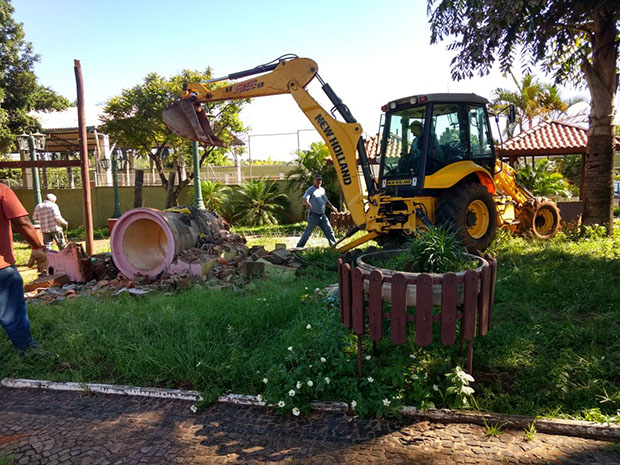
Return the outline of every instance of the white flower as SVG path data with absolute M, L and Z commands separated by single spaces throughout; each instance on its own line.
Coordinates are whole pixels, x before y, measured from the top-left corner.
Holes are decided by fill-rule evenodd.
M 295 390 L 291 389 L 291 391 L 290 389 L 288 393 L 291 397 L 295 396 Z
M 437 392 L 438 390 L 439 392 L 439 387 L 435 384 L 433 386 L 433 390 Z
M 387 399 L 383 399 L 383 405 L 387 407 L 388 406 L 390 405 L 391 401 Z
M 320 360 L 323 364 L 324 363 L 326 362 L 326 358 L 325 357 L 321 357 Z
M 284 401 L 279 401 L 277 405 L 277 406 L 281 408 L 285 407 L 285 405 L 286 405 Z
M 371 360 L 372 356 L 371 358 L 371 355 L 368 355 L 366 356 L 365 357 L 366 360 Z
M 321 289 L 320 291 L 320 288 L 316 287 L 314 292 L 316 293 L 320 293 Z
M 370 383 L 374 382 L 374 378 L 373 378 L 369 376 L 367 379 L 369 383 Z
M 301 389 L 301 388 L 303 384 L 301 381 L 297 381 L 296 386 L 297 389 Z
M 311 387 L 313 386 L 313 382 L 312 380 L 308 380 L 307 383 L 308 386 Z
M 256 398 L 258 402 L 262 402 L 263 400 L 263 396 L 259 394 L 259 395 L 256 396 Z
M 195 404 L 192 404 L 190 408 L 190 410 L 194 413 L 198 412 L 197 411 L 197 408 Z
M 410 358 L 414 359 L 417 357 L 413 354 L 410 354 Z
M 419 379 L 418 375 L 414 374 L 411 375 L 412 380 L 419 380 Z
M 357 402 L 354 400 L 352 400 L 350 404 L 351 408 L 354 409 L 355 409 L 356 405 L 357 407 Z
M 331 381 L 329 377 L 326 377 L 324 378 L 326 383 L 329 384 L 330 384 Z
M 295 406 L 292 410 L 293 415 L 295 416 L 299 416 L 300 414 L 300 410 L 296 407 Z
M 290 346 L 286 349 L 289 351 L 293 351 L 293 347 L 291 346 Z
M 310 330 L 312 328 L 311 324 L 307 324 L 306 327 L 307 330 Z
M 264 384 L 267 384 L 268 382 L 268 378 L 263 378 L 263 380 L 262 380 Z

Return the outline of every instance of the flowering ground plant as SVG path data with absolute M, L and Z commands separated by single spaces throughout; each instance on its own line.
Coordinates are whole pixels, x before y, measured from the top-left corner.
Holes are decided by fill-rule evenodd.
M 363 376 L 358 379 L 357 362 L 357 338 L 340 323 L 337 295 L 328 296 L 319 290 L 302 298 L 302 305 L 322 305 L 326 310 L 319 319 L 303 324 L 296 333 L 299 339 L 287 341 L 282 348 L 282 361 L 263 373 L 259 373 L 262 388 L 259 399 L 281 412 L 296 415 L 311 413 L 313 401 L 335 401 L 347 403 L 352 412 L 360 415 L 391 416 L 400 417 L 401 406 L 408 405 L 423 409 L 445 406 L 456 407 L 468 405 L 465 400 L 471 398 L 474 390 L 467 385 L 464 392 L 462 378 L 445 375 L 454 365 L 440 351 L 439 355 L 410 345 L 395 346 L 390 343 L 379 343 L 374 351 L 371 343 L 364 338 Z M 458 396 L 450 395 L 453 389 L 459 392 Z

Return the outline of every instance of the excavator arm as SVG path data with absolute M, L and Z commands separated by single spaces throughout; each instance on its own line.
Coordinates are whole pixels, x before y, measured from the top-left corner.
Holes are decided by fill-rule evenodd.
M 355 223 L 361 229 L 365 229 L 366 218 L 364 197 L 358 173 L 356 152 L 358 152 L 368 195 L 376 193 L 376 184 L 371 174 L 363 142 L 361 138 L 362 128 L 355 120 L 348 109 L 336 95 L 328 84 L 324 83 L 317 74 L 318 68 L 317 63 L 308 58 L 286 57 L 275 62 L 207 81 L 186 84 L 181 99 L 168 107 L 163 114 L 164 122 L 172 132 L 207 145 L 222 145 L 220 140 L 215 137 L 202 107 L 202 103 L 230 100 L 235 100 L 282 94 L 290 94 L 326 143 L 332 157 L 345 200 Z M 345 121 L 338 121 L 311 96 L 305 88 L 316 76 L 321 82 L 323 89 Z M 208 85 L 219 81 L 240 79 L 249 76 L 257 76 L 224 86 L 211 89 Z

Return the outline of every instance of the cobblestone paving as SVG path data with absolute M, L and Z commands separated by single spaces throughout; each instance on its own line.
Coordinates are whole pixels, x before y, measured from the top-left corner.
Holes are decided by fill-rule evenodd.
M 214 463 L 249 464 L 257 463 L 312 464 L 360 463 L 367 464 L 434 464 L 438 465 L 480 463 L 485 464 L 519 463 L 536 464 L 620 464 L 620 444 L 537 433 L 533 441 L 525 441 L 521 431 L 506 431 L 498 438 L 488 438 L 483 427 L 459 424 L 444 424 L 414 421 L 359 420 L 343 414 L 316 414 L 309 417 L 283 417 L 263 408 L 216 404 L 195 414 L 190 411 L 191 402 L 131 397 L 95 395 L 27 389 L 0 389 L 0 464 L 73 464 L 92 465 L 119 464 L 210 464 Z

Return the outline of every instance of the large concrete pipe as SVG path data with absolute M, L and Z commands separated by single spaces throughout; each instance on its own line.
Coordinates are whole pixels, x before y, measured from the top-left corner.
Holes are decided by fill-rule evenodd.
M 113 260 L 118 269 L 127 277 L 134 278 L 137 274 L 154 278 L 161 273 L 167 270 L 179 252 L 196 246 L 200 235 L 205 234 L 211 237 L 220 237 L 220 231 L 228 228 L 221 217 L 212 211 L 203 211 L 194 209 L 182 211 L 163 211 L 147 208 L 136 208 L 123 214 L 115 224 L 111 236 L 110 243 Z

